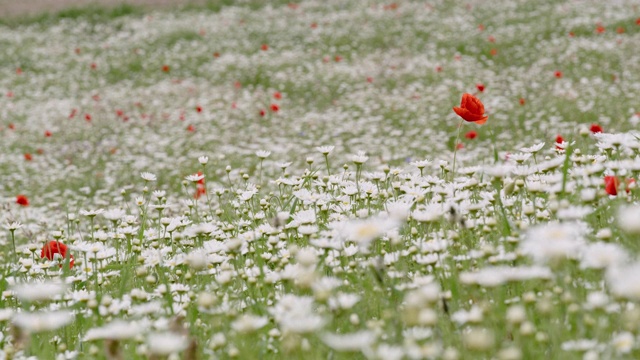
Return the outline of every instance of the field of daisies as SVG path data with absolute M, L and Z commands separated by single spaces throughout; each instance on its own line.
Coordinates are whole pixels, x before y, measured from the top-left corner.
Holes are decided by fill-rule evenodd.
M 640 7 L 636 0 L 369 1 L 311 0 L 297 3 L 250 1 L 159 11 L 120 7 L 113 10 L 81 9 L 19 21 L 0 21 L 0 262 L 0 359 L 449 359 L 640 359 L 640 133 Z

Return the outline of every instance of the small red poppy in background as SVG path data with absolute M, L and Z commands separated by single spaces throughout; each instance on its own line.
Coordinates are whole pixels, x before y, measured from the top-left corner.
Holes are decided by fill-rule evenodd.
M 25 152 L 24 157 L 26 161 L 31 161 L 32 159 L 32 155 L 30 153 L 26 153 Z
M 476 138 L 477 136 L 477 132 L 472 130 L 473 131 L 470 131 L 465 134 L 465 138 L 469 139 L 471 140 Z
M 201 113 L 203 110 L 202 106 L 198 105 L 196 107 L 196 112 Z
M 604 179 L 605 186 L 605 190 L 609 195 L 616 196 L 617 194 L 617 188 L 619 184 L 619 181 L 617 177 L 613 176 L 605 176 Z
M 494 36 L 491 35 L 488 37 L 488 41 L 492 43 L 496 43 L 494 42 L 496 41 Z
M 571 31 L 570 33 L 569 31 L 569 37 L 575 37 L 575 33 Z
M 492 56 L 496 56 L 498 54 L 498 50 L 496 48 L 492 48 L 491 50 L 490 48 L 490 55 Z
M 563 73 L 560 71 L 556 71 L 555 70 L 554 75 L 557 78 L 561 78 L 563 77 Z
M 16 70 L 16 74 L 18 75 L 22 75 L 23 71 L 22 69 L 18 67 Z
M 195 126 L 192 124 L 190 124 L 189 126 L 188 124 L 187 131 L 191 132 L 195 132 Z
M 454 112 L 463 119 L 468 122 L 473 122 L 480 125 L 486 123 L 488 116 L 485 116 L 484 113 L 485 112 L 483 103 L 476 97 L 472 94 L 464 93 L 462 97 L 461 103 L 460 107 L 453 107 Z
M 276 91 L 273 95 L 274 99 L 279 100 L 282 98 L 282 94 L 280 92 Z
M 274 103 L 270 105 L 270 107 L 271 111 L 276 112 L 280 111 L 279 110 L 279 105 Z
M 75 117 L 78 111 L 77 109 L 73 108 L 69 116 L 69 119 L 71 119 Z
M 91 122 L 92 118 L 90 114 L 85 114 L 85 121 L 87 122 Z
M 66 257 L 68 250 L 67 246 L 60 242 L 56 241 L 48 241 L 43 247 L 41 251 L 41 258 L 46 258 L 49 260 L 54 260 L 55 254 L 59 254 L 61 257 L 66 259 Z M 69 254 L 69 260 L 70 258 L 69 267 L 71 269 L 74 265 L 74 259 L 73 255 Z M 62 265 L 59 266 L 62 267 Z
M 485 89 L 485 88 L 484 84 L 480 83 L 478 83 L 477 85 L 476 83 L 476 88 L 477 88 L 479 92 L 483 92 Z
M 618 27 L 616 30 L 617 33 L 619 34 L 623 34 L 625 32 L 625 28 L 623 27 Z
M 259 114 L 262 118 L 263 117 L 266 115 L 266 111 L 263 109 L 262 108 L 259 112 Z
M 266 44 L 262 44 L 261 46 L 261 50 L 263 51 L 267 51 L 269 48 L 270 47 Z
M 93 61 L 90 65 L 90 67 L 93 71 L 94 70 L 97 68 L 97 64 L 94 62 Z
M 590 131 L 595 134 L 596 133 L 601 133 L 603 132 L 603 128 L 598 124 L 592 124 L 590 127 Z
M 27 206 L 29 205 L 29 201 L 27 197 L 24 195 L 21 194 L 16 196 L 16 203 L 22 206 Z
M 162 67 L 162 71 L 164 72 L 168 72 L 170 71 L 170 67 L 167 65 L 163 65 Z
M 561 135 L 557 135 L 556 140 L 556 144 L 555 149 L 558 150 L 564 150 L 564 147 L 560 145 L 564 143 L 564 139 Z
M 206 190 L 204 180 L 204 178 L 201 179 L 197 181 L 197 185 L 196 192 L 194 196 L 195 199 L 199 199 L 201 196 L 206 194 Z M 200 176 L 204 174 L 200 171 L 198 171 L 197 175 Z
M 525 102 L 526 102 L 524 98 L 520 98 L 519 100 L 519 104 L 523 106 L 524 104 L 525 106 Z
M 596 28 L 596 33 L 601 34 L 605 32 L 605 27 L 601 25 L 597 25 Z
M 462 143 L 458 143 L 456 146 L 456 150 L 460 150 L 464 148 L 464 145 Z
M 52 132 L 48 130 L 46 130 L 44 134 L 46 138 L 47 137 L 51 137 L 52 136 Z

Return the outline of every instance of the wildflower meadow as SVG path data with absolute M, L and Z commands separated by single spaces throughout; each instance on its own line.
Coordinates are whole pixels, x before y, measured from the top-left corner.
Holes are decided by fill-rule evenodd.
M 74 8 L 42 16 L 0 18 L 0 313 L 0 359 L 380 359 L 500 359 L 640 359 L 640 101 L 640 4 L 635 0 L 356 1 L 322 0 L 296 1 L 220 1 L 159 10 L 130 6 Z

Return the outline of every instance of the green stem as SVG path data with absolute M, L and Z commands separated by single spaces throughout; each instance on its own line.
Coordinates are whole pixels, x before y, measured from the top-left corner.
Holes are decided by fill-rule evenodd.
M 330 173 L 330 168 L 328 158 L 328 154 L 326 154 L 324 155 L 327 171 L 328 176 L 332 175 Z
M 457 158 L 458 144 L 460 136 L 461 129 L 463 124 L 463 120 L 461 120 L 458 125 L 457 135 L 454 144 L 454 153 L 452 169 L 451 181 L 453 182 L 455 178 L 456 162 Z

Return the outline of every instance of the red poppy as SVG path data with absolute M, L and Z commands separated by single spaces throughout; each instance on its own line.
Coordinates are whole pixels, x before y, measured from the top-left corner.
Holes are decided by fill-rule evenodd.
M 484 84 L 480 83 L 478 83 L 477 85 L 476 83 L 476 88 L 477 88 L 479 92 L 483 92 L 485 89 L 485 88 Z
M 75 117 L 78 111 L 78 110 L 74 108 L 74 110 L 73 108 L 69 116 L 69 119 L 71 119 Z
M 97 64 L 95 63 L 91 63 L 90 66 L 91 69 L 94 70 L 97 68 Z
M 472 130 L 473 131 L 470 131 L 465 134 L 465 138 L 469 139 L 471 140 L 476 138 L 477 136 L 477 132 Z
M 485 112 L 483 103 L 477 98 L 473 95 L 467 93 L 463 94 L 460 107 L 453 107 L 454 112 L 463 119 L 468 122 L 473 122 L 480 125 L 485 123 L 489 117 L 484 115 L 484 111 Z
M 23 72 L 24 71 L 20 68 L 18 68 L 17 67 L 16 72 L 17 75 L 21 75 Z
M 282 97 L 281 93 L 277 91 L 273 94 L 273 97 L 278 100 L 280 100 Z
M 22 206 L 27 206 L 29 205 L 29 201 L 27 197 L 24 195 L 21 194 L 16 196 L 16 203 Z
M 187 131 L 191 132 L 195 132 L 195 126 L 192 124 L 190 124 L 189 126 L 188 124 Z
M 41 251 L 41 258 L 45 258 L 45 257 L 49 260 L 53 260 L 55 255 L 58 254 L 64 258 L 66 258 L 67 252 L 68 251 L 67 246 L 60 242 L 56 241 L 50 241 L 44 245 Z M 69 254 L 70 263 L 69 264 L 69 268 L 72 268 L 74 265 L 74 259 L 73 255 Z
M 214 52 L 213 55 L 214 58 L 218 58 L 220 57 L 220 53 L 218 52 Z
M 85 119 L 87 122 L 91 122 L 92 118 L 90 114 L 85 114 Z
M 569 32 L 569 37 L 575 37 L 575 33 L 573 32 Z
M 601 133 L 603 132 L 603 128 L 600 125 L 596 124 L 592 124 L 590 127 L 590 131 L 595 134 L 596 133 Z
M 44 134 L 46 138 L 47 137 L 51 137 L 52 136 L 52 132 L 48 130 L 46 130 Z
M 605 186 L 605 190 L 609 195 L 616 196 L 617 194 L 617 190 L 619 183 L 619 181 L 617 177 L 613 176 L 605 176 L 604 179 Z
M 498 54 L 498 50 L 496 48 L 492 48 L 491 50 L 490 48 L 490 55 L 492 56 L 496 56 Z
M 398 4 L 394 2 L 389 5 L 387 5 L 383 6 L 383 9 L 386 10 L 397 10 L 399 6 Z
M 337 54 L 334 58 L 334 59 L 335 62 L 339 62 L 343 59 L 342 56 L 338 55 Z
M 263 117 L 266 115 L 266 111 L 263 109 L 262 108 L 259 112 L 259 114 L 262 118 Z
M 491 35 L 488 37 L 488 41 L 492 43 L 495 43 L 495 37 Z
M 261 46 L 261 50 L 263 51 L 267 51 L 269 47 L 267 44 L 262 44 Z
M 201 113 L 203 109 L 202 106 L 198 105 L 197 107 L 196 105 L 196 111 L 199 113 Z
M 456 146 L 456 150 L 459 150 L 464 148 L 464 145 L 462 143 L 458 143 Z
M 640 25 L 640 18 L 637 18 L 635 22 L 636 22 L 637 25 Z
M 625 31 L 624 27 L 618 27 L 616 30 L 617 33 L 619 34 L 623 34 Z
M 520 98 L 519 100 L 519 104 L 521 105 L 525 105 L 525 100 L 524 98 Z
M 26 161 L 31 161 L 32 159 L 32 155 L 30 153 L 26 153 L 25 152 L 24 157 Z
M 197 181 L 197 185 L 196 192 L 194 196 L 195 199 L 199 199 L 201 196 L 206 194 L 206 190 L 204 180 L 204 178 L 201 179 Z M 196 174 L 199 175 L 203 175 L 201 171 L 200 171 Z
M 596 30 L 596 32 L 600 34 L 605 32 L 605 27 L 604 27 L 601 25 L 597 25 Z
M 167 65 L 163 65 L 162 67 L 162 71 L 164 72 L 168 72 L 170 71 L 170 67 Z
M 556 150 L 564 150 L 564 148 L 559 144 L 562 144 L 564 141 L 563 137 L 561 135 L 557 135 L 556 140 Z
M 275 104 L 271 104 L 270 109 L 274 112 L 278 112 L 279 110 L 279 105 L 274 103 Z
M 556 71 L 555 70 L 554 75 L 557 78 L 561 78 L 563 77 L 563 73 L 560 71 Z

